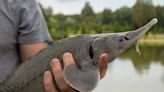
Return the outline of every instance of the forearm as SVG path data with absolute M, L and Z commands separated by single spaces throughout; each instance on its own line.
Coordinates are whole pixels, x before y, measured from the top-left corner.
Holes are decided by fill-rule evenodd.
M 46 46 L 47 48 L 47 44 L 43 42 L 38 42 L 40 43 L 28 44 L 20 44 L 19 47 L 20 55 L 22 63 L 23 62 L 29 59 L 39 52 L 41 50 L 45 48 Z

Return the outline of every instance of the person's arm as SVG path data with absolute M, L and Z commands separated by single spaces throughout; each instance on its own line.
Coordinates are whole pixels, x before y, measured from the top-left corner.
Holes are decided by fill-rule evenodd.
M 20 43 L 19 48 L 21 59 L 22 63 L 23 62 L 29 59 L 39 52 L 41 50 L 47 46 L 47 44 L 43 42 L 38 42 L 40 43 L 28 44 L 21 44 Z
M 63 71 L 60 63 L 58 59 L 56 58 L 51 61 L 52 69 L 52 74 L 50 71 L 46 71 L 44 75 L 44 84 L 46 92 L 79 92 L 75 90 L 68 85 L 65 81 L 63 75 Z M 100 75 L 101 79 L 105 76 L 107 68 L 107 64 L 108 56 L 106 53 L 105 53 L 101 54 L 101 55 L 98 62 L 99 62 L 100 71 Z M 75 62 L 71 53 L 65 53 L 63 56 L 63 60 L 65 65 L 66 65 L 70 64 L 75 63 Z M 54 84 L 53 79 L 55 79 L 56 83 L 59 88 L 59 91 Z
M 21 61 L 26 61 L 26 60 L 31 58 L 32 57 L 42 49 L 46 47 L 46 43 L 44 42 L 47 42 L 51 40 L 50 34 L 48 33 L 48 29 L 42 13 L 40 8 L 36 0 L 16 0 L 13 4 L 13 10 L 15 10 L 14 16 L 15 14 L 15 19 L 18 19 L 15 22 L 17 26 L 16 25 L 17 33 L 17 41 L 19 46 L 18 48 L 20 52 Z

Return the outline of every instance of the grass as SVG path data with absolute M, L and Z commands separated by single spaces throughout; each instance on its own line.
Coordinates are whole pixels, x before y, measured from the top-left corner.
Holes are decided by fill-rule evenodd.
M 155 34 L 149 33 L 149 34 L 145 36 L 140 40 L 140 44 L 143 45 L 150 45 L 159 46 L 163 45 L 164 47 L 164 34 Z

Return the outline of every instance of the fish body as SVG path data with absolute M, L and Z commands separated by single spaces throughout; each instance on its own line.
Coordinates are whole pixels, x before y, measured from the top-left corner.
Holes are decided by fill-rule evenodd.
M 42 50 L 36 55 L 32 58 L 28 60 L 24 63 L 19 66 L 13 74 L 12 76 L 7 79 L 7 80 L 0 84 L 0 92 L 45 92 L 43 85 L 43 75 L 46 70 L 51 70 L 51 68 L 50 61 L 54 58 L 59 58 L 60 61 L 62 65 L 64 72 L 64 77 L 67 83 L 72 87 L 82 92 L 89 92 L 93 90 L 96 87 L 99 80 L 99 71 L 98 62 L 99 56 L 103 53 L 108 53 L 110 56 L 108 63 L 112 62 L 115 58 L 121 54 L 127 49 L 139 40 L 150 28 L 158 22 L 157 18 L 153 18 L 149 23 L 142 27 L 136 30 L 124 32 L 116 33 L 97 34 L 79 35 L 74 37 L 70 37 L 53 43 L 46 48 Z M 65 52 L 69 52 L 73 54 L 76 64 L 72 64 L 65 66 L 63 65 L 62 56 Z M 138 48 L 137 46 L 137 51 L 139 51 Z

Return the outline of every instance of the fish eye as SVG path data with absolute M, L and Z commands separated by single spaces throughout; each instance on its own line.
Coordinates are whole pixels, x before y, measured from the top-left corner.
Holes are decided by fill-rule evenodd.
M 127 41 L 129 40 L 129 38 L 125 36 L 122 36 L 118 38 L 119 43 L 120 42 Z
M 125 36 L 124 38 L 125 40 L 129 40 L 129 38 Z

